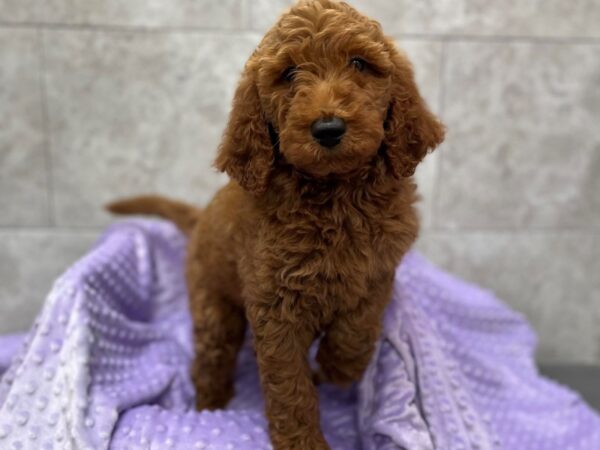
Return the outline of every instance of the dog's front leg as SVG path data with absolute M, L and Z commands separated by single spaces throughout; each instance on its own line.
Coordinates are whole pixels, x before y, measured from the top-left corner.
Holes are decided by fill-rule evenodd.
M 361 299 L 355 309 L 339 313 L 329 327 L 320 343 L 316 359 L 320 366 L 320 370 L 315 375 L 315 382 L 329 382 L 343 386 L 347 386 L 360 379 L 370 360 L 380 333 L 382 316 L 390 297 L 392 282 L 386 280 L 373 284 L 368 295 Z
M 266 411 L 273 447 L 277 450 L 330 450 L 320 429 L 318 398 L 307 359 L 308 350 L 315 337 L 315 330 L 301 318 L 294 318 L 281 319 L 269 306 L 248 305 L 247 310 L 248 319 L 252 329 L 264 396 Z

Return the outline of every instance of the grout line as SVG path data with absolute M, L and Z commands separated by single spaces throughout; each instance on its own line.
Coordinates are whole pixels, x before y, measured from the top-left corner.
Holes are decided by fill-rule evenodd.
M 528 43 L 545 45 L 546 44 L 588 44 L 595 45 L 600 44 L 600 37 L 568 36 L 556 36 L 500 35 L 479 35 L 459 34 L 437 33 L 425 34 L 427 33 L 401 33 L 397 34 L 393 33 L 390 35 L 395 39 L 417 40 L 428 41 L 464 42 L 485 43 Z
M 418 41 L 427 42 L 437 42 L 445 40 L 447 38 L 443 35 L 434 35 L 422 34 L 400 33 L 390 33 L 389 36 L 394 40 Z
M 137 33 L 148 34 L 171 33 L 191 33 L 233 36 L 255 35 L 263 31 L 255 28 L 250 18 L 249 8 L 243 5 L 245 17 L 242 21 L 242 27 L 224 28 L 217 28 L 197 26 L 185 26 L 119 25 L 111 24 L 59 23 L 29 22 L 14 23 L 0 20 L 0 28 L 14 28 L 52 30 L 95 31 L 121 33 Z M 568 36 L 538 36 L 516 35 L 512 36 L 506 35 L 479 35 L 436 33 L 427 34 L 423 33 L 389 33 L 395 39 L 427 41 L 465 42 L 498 44 L 503 43 L 528 43 L 542 45 L 600 45 L 600 37 Z
M 6 234 L 37 233 L 67 234 L 87 234 L 103 232 L 108 226 L 108 225 L 104 227 L 100 226 L 51 226 L 47 227 L 41 226 L 0 226 L 0 234 Z
M 237 27 L 229 28 L 217 28 L 193 26 L 155 26 L 133 25 L 90 24 L 61 23 L 26 22 L 20 23 L 15 23 L 0 21 L 0 28 L 33 28 L 46 30 L 97 31 L 105 32 L 126 33 L 159 34 L 162 33 L 191 33 L 204 34 L 231 35 L 235 36 L 242 35 L 253 35 L 258 34 L 256 30 L 245 28 L 242 23 L 242 28 Z
M 541 235 L 545 234 L 552 235 L 587 235 L 591 236 L 600 235 L 600 228 L 584 227 L 563 227 L 559 228 L 549 227 L 529 227 L 525 228 L 511 227 L 466 227 L 463 226 L 459 227 L 450 227 L 424 228 L 423 231 L 429 234 L 475 234 L 479 233 L 484 234 L 491 234 L 496 233 L 501 234 Z
M 54 176 L 52 160 L 51 143 L 47 96 L 45 79 L 46 73 L 46 58 L 45 45 L 43 31 L 38 28 L 37 33 L 39 65 L 39 85 L 41 100 L 41 108 L 43 132 L 43 144 L 45 165 L 47 180 L 47 200 L 48 218 L 50 226 L 55 226 L 56 222 L 55 215 L 55 203 L 54 180 Z
M 529 227 L 525 228 L 509 227 L 480 227 L 440 228 L 422 227 L 423 234 L 453 235 L 462 234 L 495 234 L 528 235 L 575 235 L 600 236 L 600 228 L 580 227 L 566 227 L 562 228 L 544 227 Z M 74 233 L 90 233 L 102 232 L 116 222 L 112 222 L 104 225 L 76 225 L 54 226 L 16 226 L 4 225 L 0 226 L 0 234 L 31 232 Z
M 434 231 L 439 227 L 438 218 L 440 206 L 440 199 L 442 179 L 442 172 L 444 156 L 444 152 L 447 147 L 443 142 L 439 149 L 435 150 L 440 153 L 437 156 L 437 164 L 435 165 L 434 182 L 431 205 L 431 227 Z M 446 81 L 445 73 L 448 55 L 448 50 L 446 41 L 441 41 L 440 64 L 438 75 L 439 80 L 438 105 L 438 112 L 440 120 L 444 123 L 445 109 Z
M 44 22 L 12 22 L 0 20 L 0 27 L 11 28 L 25 28 L 71 30 L 81 30 L 115 32 L 154 33 L 205 33 L 226 35 L 255 34 L 262 31 L 254 28 L 251 17 L 249 1 L 247 0 L 241 5 L 242 11 L 242 22 L 241 27 L 225 28 L 218 28 L 188 25 L 173 26 L 165 25 L 124 25 L 99 23 L 93 24 L 84 23 Z M 589 44 L 593 45 L 600 44 L 600 37 L 572 36 L 554 36 L 546 35 L 542 36 L 524 35 L 488 35 L 437 33 L 389 33 L 395 39 L 400 39 L 430 41 L 465 42 L 494 43 L 517 43 L 521 42 L 539 44 Z

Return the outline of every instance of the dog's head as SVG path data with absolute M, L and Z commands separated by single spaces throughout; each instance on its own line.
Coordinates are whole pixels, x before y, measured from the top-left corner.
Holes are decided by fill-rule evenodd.
M 428 109 L 416 86 L 411 65 L 403 54 L 397 50 L 392 40 L 384 36 L 378 23 L 362 15 L 345 3 L 329 0 L 307 0 L 299 3 L 283 16 L 266 35 L 247 63 L 233 101 L 233 107 L 216 162 L 216 167 L 225 171 L 249 191 L 259 194 L 266 190 L 269 178 L 275 166 L 275 153 L 279 152 L 283 160 L 301 172 L 315 178 L 345 176 L 359 169 L 380 154 L 385 159 L 391 176 L 398 178 L 411 176 L 420 160 L 443 140 L 444 128 Z

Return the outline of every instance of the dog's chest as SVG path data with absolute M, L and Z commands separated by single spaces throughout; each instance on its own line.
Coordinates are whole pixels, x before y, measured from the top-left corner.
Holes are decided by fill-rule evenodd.
M 351 307 L 361 300 L 368 297 L 371 285 L 384 279 L 388 279 L 402 255 L 404 245 L 398 233 L 402 228 L 401 218 L 387 217 L 363 212 L 354 208 L 348 208 L 343 213 L 338 210 L 306 210 L 279 224 L 278 229 L 270 238 L 273 252 L 275 272 L 274 277 L 281 288 L 312 307 L 316 303 L 322 308 L 333 311 L 345 307 Z

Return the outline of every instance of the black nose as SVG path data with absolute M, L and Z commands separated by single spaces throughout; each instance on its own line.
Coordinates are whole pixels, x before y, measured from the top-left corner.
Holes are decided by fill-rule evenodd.
M 340 117 L 332 117 L 330 118 L 322 118 L 315 121 L 311 126 L 311 133 L 315 140 L 321 145 L 328 148 L 337 145 L 341 140 L 346 130 L 345 122 Z

